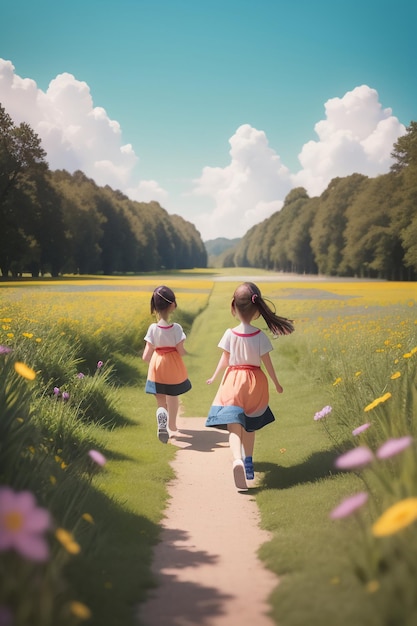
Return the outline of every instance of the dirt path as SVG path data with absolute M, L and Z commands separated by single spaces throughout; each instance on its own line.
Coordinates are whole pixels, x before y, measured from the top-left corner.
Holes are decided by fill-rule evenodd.
M 269 539 L 269 534 L 259 528 L 258 508 L 250 491 L 238 493 L 233 482 L 227 433 L 204 428 L 205 418 L 179 418 L 181 435 L 176 442 L 179 448 L 172 465 L 177 478 L 169 486 L 170 501 L 166 511 L 160 543 L 155 547 L 153 569 L 160 583 L 140 610 L 140 622 L 145 626 L 272 626 L 274 622 L 268 616 L 267 598 L 279 581 L 275 576 L 263 567 L 257 556 L 258 547 Z

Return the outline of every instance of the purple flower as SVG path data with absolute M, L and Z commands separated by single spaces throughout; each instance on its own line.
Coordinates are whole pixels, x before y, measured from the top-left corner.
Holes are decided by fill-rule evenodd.
M 62 395 L 62 400 L 65 401 L 69 400 L 70 394 L 67 392 L 63 392 Z
M 377 458 L 381 459 L 385 459 L 393 456 L 401 452 L 412 444 L 413 438 L 410 436 L 405 436 L 398 438 L 393 438 L 389 439 L 383 444 L 379 448 L 376 453 Z
M 59 396 L 60 394 L 60 388 L 58 387 L 54 387 L 53 392 L 55 396 Z
M 352 431 L 352 435 L 356 436 L 365 431 L 371 426 L 371 423 L 367 422 L 369 423 L 365 423 L 356 428 Z
M 105 465 L 107 461 L 104 455 L 98 451 L 96 450 L 91 450 L 87 453 L 93 461 L 97 464 L 101 466 Z
M 97 363 L 97 368 L 100 369 L 102 368 L 104 364 L 103 361 L 99 360 Z
M 332 407 L 328 405 L 324 407 L 320 411 L 316 412 L 314 416 L 314 420 L 317 421 L 321 419 L 327 415 L 332 411 Z
M 0 345 L 0 354 L 7 354 L 13 351 L 12 350 L 9 346 Z
M 15 549 L 22 557 L 35 561 L 46 561 L 49 555 L 49 546 L 43 535 L 51 527 L 51 521 L 49 513 L 46 509 L 37 506 L 34 495 L 28 491 L 15 492 L 10 487 L 0 487 L 0 551 Z
M 85 377 L 84 373 L 80 372 L 77 374 L 77 378 L 82 379 Z
M 345 499 L 336 507 L 331 511 L 330 516 L 331 519 L 338 519 L 346 517 L 352 514 L 356 510 L 366 503 L 368 499 L 368 494 L 365 492 L 360 492 L 352 496 L 348 497 Z
M 0 626 L 13 626 L 13 621 L 14 621 L 12 612 L 9 608 L 3 605 L 0 605 Z
M 372 461 L 374 457 L 372 451 L 368 447 L 364 446 L 360 446 L 350 450 L 336 459 L 335 466 L 340 469 L 352 469 L 362 467 L 368 464 Z

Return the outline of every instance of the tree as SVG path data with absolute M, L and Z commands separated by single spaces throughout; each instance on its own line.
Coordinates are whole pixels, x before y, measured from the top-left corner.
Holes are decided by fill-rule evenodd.
M 397 173 L 405 168 L 409 166 L 417 169 L 417 122 L 411 121 L 406 130 L 406 134 L 400 137 L 394 145 L 394 149 L 391 155 L 396 161 L 396 163 L 392 165 L 391 170 Z
M 49 170 L 45 160 L 46 154 L 41 145 L 40 139 L 27 123 L 22 123 L 17 127 L 10 116 L 0 103 L 0 249 L 0 268 L 3 276 L 7 276 L 12 263 L 18 261 L 22 252 L 25 248 L 29 239 L 33 239 L 33 234 L 30 230 L 31 214 L 34 207 L 27 203 L 28 193 L 33 177 L 43 175 Z

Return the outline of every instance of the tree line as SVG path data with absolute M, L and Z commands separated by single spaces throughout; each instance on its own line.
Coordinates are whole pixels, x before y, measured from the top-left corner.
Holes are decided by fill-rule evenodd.
M 257 267 L 277 271 L 336 276 L 352 276 L 400 280 L 415 280 L 417 276 L 417 122 L 411 122 L 406 132 L 394 145 L 392 155 L 395 161 L 389 173 L 373 178 L 358 174 L 332 180 L 326 190 L 318 197 L 310 198 L 304 188 L 293 189 L 287 196 L 282 209 L 249 230 L 233 249 L 224 253 L 222 266 Z
M 177 215 L 171 215 L 156 202 L 145 203 L 132 201 L 122 193 L 107 186 L 101 188 L 79 171 L 71 174 L 64 170 L 50 171 L 40 139 L 27 123 L 16 126 L 0 103 L 0 270 L 3 277 L 29 272 L 33 276 L 49 273 L 53 276 L 65 273 L 104 274 L 154 271 L 164 269 L 188 269 L 194 267 L 207 267 L 207 253 L 200 235 L 194 225 Z

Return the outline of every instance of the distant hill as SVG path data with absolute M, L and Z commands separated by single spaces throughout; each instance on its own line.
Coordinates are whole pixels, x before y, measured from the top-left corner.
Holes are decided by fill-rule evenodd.
M 204 242 L 208 255 L 218 256 L 225 251 L 234 247 L 240 240 L 240 238 L 233 239 L 229 239 L 221 237 L 215 239 Z
M 223 267 L 225 260 L 229 253 L 234 250 L 235 246 L 241 241 L 241 238 L 229 239 L 222 237 L 203 242 L 207 252 L 208 260 L 208 267 Z M 227 260 L 225 265 L 228 266 Z

